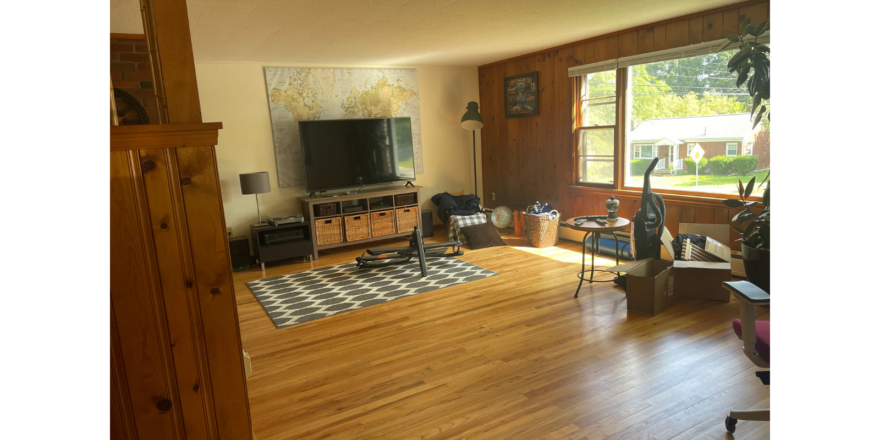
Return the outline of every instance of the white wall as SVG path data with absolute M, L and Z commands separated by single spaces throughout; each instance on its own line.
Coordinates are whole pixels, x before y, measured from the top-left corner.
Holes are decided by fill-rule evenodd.
M 276 168 L 266 87 L 263 66 L 299 66 L 287 63 L 196 63 L 196 69 L 203 121 L 224 123 L 216 149 L 226 223 L 233 228 L 234 235 L 249 235 L 249 224 L 255 223 L 257 214 L 254 195 L 241 195 L 239 180 L 239 173 L 268 171 L 273 192 L 259 195 L 262 215 L 274 215 L 300 213 L 301 207 L 297 198 L 308 195 L 303 187 L 278 188 Z M 423 187 L 421 208 L 435 210 L 434 223 L 440 223 L 435 206 L 429 201 L 432 195 L 443 191 L 473 193 L 474 179 L 472 133 L 461 128 L 460 120 L 469 101 L 479 101 L 477 67 L 415 66 L 418 73 L 423 156 L 425 173 L 417 175 L 414 183 Z M 477 169 L 481 170 L 480 157 L 480 135 L 477 131 Z M 325 67 L 365 67 L 361 66 L 320 66 Z

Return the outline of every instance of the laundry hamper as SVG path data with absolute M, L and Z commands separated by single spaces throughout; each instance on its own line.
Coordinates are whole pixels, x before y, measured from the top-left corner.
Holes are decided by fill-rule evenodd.
M 524 219 L 526 234 L 531 245 L 538 248 L 542 248 L 556 245 L 558 242 L 558 232 L 560 217 L 558 211 L 554 210 L 548 215 L 523 214 Z

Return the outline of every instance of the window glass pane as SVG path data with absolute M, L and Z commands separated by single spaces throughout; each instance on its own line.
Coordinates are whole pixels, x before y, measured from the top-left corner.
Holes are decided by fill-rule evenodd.
M 626 111 L 626 141 L 633 150 L 633 155 L 626 155 L 624 186 L 641 187 L 650 158 L 657 157 L 659 162 L 651 177 L 652 188 L 728 194 L 737 194 L 736 183 L 739 178 L 746 182 L 754 176 L 759 183 L 770 169 L 770 123 L 765 116 L 755 129 L 750 116 L 751 99 L 746 88 L 736 87 L 736 73 L 729 73 L 726 66 L 729 59 L 739 51 L 735 50 L 689 58 L 628 67 L 628 87 Z M 698 167 L 689 157 L 698 144 L 704 155 Z M 645 154 L 646 144 L 654 145 L 651 154 Z M 761 195 L 764 188 L 756 188 L 752 195 Z M 640 143 L 642 151 L 639 155 L 634 147 Z
M 581 182 L 590 183 L 609 184 L 613 184 L 613 157 L 609 158 L 593 158 L 581 157 Z
M 616 71 L 613 70 L 585 75 L 583 79 L 583 86 L 581 108 L 582 119 L 581 126 L 597 126 L 614 125 L 616 121 Z
M 614 128 L 608 128 L 606 129 L 599 129 L 579 130 L 580 138 L 579 142 L 581 155 L 605 155 L 613 157 L 614 151 Z

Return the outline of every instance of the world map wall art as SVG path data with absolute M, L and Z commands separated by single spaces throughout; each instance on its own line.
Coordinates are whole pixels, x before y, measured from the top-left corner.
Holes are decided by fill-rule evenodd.
M 505 115 L 506 118 L 533 116 L 538 115 L 539 109 L 538 71 L 508 77 L 504 77 Z
M 414 165 L 417 174 L 424 174 L 424 169 L 422 153 L 417 74 L 416 69 L 349 69 L 282 67 L 265 67 L 265 73 L 279 187 L 304 186 L 305 180 L 298 125 L 298 121 L 344 119 L 410 117 L 412 126 Z

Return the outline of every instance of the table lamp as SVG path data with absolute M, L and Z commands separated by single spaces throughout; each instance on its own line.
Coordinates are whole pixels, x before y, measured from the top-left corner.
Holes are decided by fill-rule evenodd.
M 254 173 L 250 173 L 240 174 L 240 183 L 242 195 L 247 195 L 254 194 L 257 202 L 258 220 L 259 222 L 253 226 L 266 226 L 266 224 L 262 222 L 261 213 L 260 215 L 258 194 L 264 193 L 268 193 L 271 191 L 268 172 L 256 172 Z
M 474 195 L 477 195 L 477 171 L 475 143 L 475 130 L 479 129 L 483 127 L 483 121 L 478 109 L 478 104 L 472 101 L 468 103 L 466 112 L 461 119 L 461 125 L 463 129 L 472 130 L 473 136 L 474 174 L 475 172 L 475 190 Z

